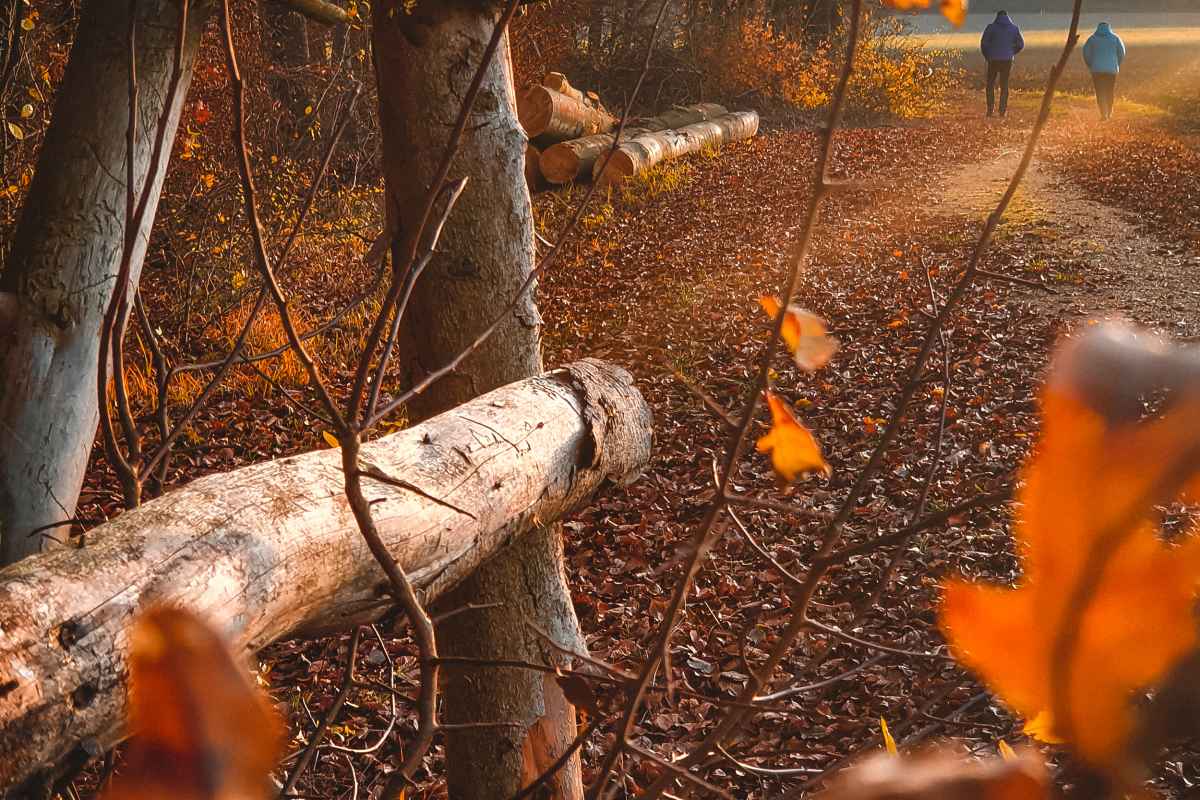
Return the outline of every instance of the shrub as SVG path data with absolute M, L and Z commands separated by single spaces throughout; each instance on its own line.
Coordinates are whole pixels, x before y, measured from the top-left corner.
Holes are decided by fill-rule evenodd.
M 801 111 L 815 110 L 828 104 L 838 76 L 841 49 L 830 42 L 810 44 L 780 30 L 760 14 L 744 17 L 700 51 L 705 71 L 715 79 L 720 95 L 737 98 L 754 95 L 765 101 Z M 938 106 L 950 81 L 944 79 L 953 62 L 943 53 L 924 50 L 919 43 L 904 35 L 901 22 L 892 17 L 869 15 L 864 22 L 867 29 L 861 41 L 849 98 L 850 110 L 863 114 L 909 118 L 926 116 Z

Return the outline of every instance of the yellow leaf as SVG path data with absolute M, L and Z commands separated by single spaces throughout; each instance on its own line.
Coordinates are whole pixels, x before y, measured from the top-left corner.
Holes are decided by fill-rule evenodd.
M 997 744 L 998 754 L 1006 761 L 1014 761 L 1019 758 L 1014 750 L 1006 741 L 1001 739 Z
M 207 173 L 200 176 L 200 180 L 207 189 L 211 189 L 215 182 L 215 177 L 212 173 Z
M 880 716 L 879 721 L 884 745 L 886 752 L 893 756 L 899 755 L 896 743 L 892 735 L 884 718 Z
M 322 437 L 327 444 L 332 448 L 340 448 L 340 443 L 337 437 L 327 430 L 322 430 Z
M 836 352 L 839 346 L 838 340 L 829 336 L 824 321 L 819 317 L 795 305 L 789 305 L 782 323 L 781 336 L 793 356 L 793 360 L 800 369 L 811 372 L 824 367 Z M 774 318 L 778 317 L 780 310 L 780 303 L 777 298 L 770 296 L 762 296 L 759 301 L 766 313 Z
M 7 128 L 10 133 L 16 140 L 24 140 L 24 132 L 18 125 L 10 121 L 7 124 Z
M 311 105 L 307 105 L 304 110 L 304 114 L 307 115 L 311 115 L 313 112 L 313 106 Z
M 21 107 L 20 112 L 20 117 L 26 119 L 31 117 L 34 112 L 34 108 L 32 104 L 26 103 Z
M 237 291 L 241 290 L 245 285 L 247 281 L 246 274 L 241 270 L 237 270 L 231 277 L 231 285 L 234 290 Z M 224 246 L 214 247 L 214 253 L 218 254 L 224 250 Z
M 774 470 L 785 481 L 792 482 L 798 477 L 809 472 L 820 471 L 827 476 L 831 474 L 831 469 L 822 456 L 819 445 L 809 430 L 799 422 L 786 402 L 767 390 L 765 394 L 772 416 L 772 426 L 769 432 L 757 441 L 758 452 L 770 453 Z
M 21 22 L 21 27 L 25 32 L 31 31 L 35 27 L 35 23 L 31 17 L 25 17 Z
M 1167 504 L 1176 496 L 1200 441 L 1200 396 L 1180 397 L 1161 419 L 1142 422 L 1111 421 L 1084 400 L 1086 388 L 1054 376 L 1042 396 L 1043 434 L 1034 455 L 1025 467 L 1014 532 L 1025 574 L 1017 590 L 952 581 L 945 586 L 940 622 L 956 657 L 980 674 L 1009 706 L 1030 721 L 1027 731 L 1041 739 L 1066 738 L 1082 758 L 1101 768 L 1116 762 L 1134 726 L 1130 699 L 1136 689 L 1152 686 L 1180 658 L 1197 645 L 1193 609 L 1200 576 L 1200 537 L 1194 536 L 1175 548 L 1161 542 L 1151 521 L 1154 507 Z M 1047 712 L 1066 710 L 1066 725 Z M 1065 697 L 1054 696 L 1059 681 L 1066 681 Z
M 154 607 L 141 615 L 131 632 L 129 650 L 129 713 L 133 737 L 124 754 L 123 766 L 105 800 L 155 800 L 166 797 L 188 800 L 212 798 L 266 799 L 269 775 L 281 753 L 283 727 L 263 693 L 250 682 L 248 673 L 234 658 L 225 642 L 209 625 L 190 612 L 168 607 Z

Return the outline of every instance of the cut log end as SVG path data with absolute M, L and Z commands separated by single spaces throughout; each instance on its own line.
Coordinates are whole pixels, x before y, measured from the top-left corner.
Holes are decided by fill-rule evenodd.
M 532 191 L 539 187 L 541 182 L 542 172 L 540 164 L 543 153 L 533 143 L 527 143 L 524 170 L 528 188 Z

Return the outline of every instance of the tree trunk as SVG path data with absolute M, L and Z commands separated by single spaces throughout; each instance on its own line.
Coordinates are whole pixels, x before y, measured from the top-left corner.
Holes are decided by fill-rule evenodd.
M 42 538 L 33 531 L 72 518 L 98 422 L 96 387 L 100 328 L 121 258 L 125 221 L 126 136 L 129 102 L 128 3 L 93 0 L 86 5 L 36 171 L 0 282 L 0 291 L 14 294 L 17 307 L 9 335 L 0 339 L 0 491 L 0 555 L 6 564 L 39 550 Z M 139 190 L 149 171 L 156 130 L 168 96 L 179 28 L 179 4 L 174 0 L 143 0 L 137 7 L 138 132 L 132 158 Z M 153 183 L 147 213 L 133 252 L 132 286 L 136 286 L 177 124 L 204 25 L 211 9 L 206 1 L 191 4 L 183 52 L 183 77 L 173 107 L 167 111 L 167 135 Z
M 532 212 L 524 174 L 526 137 L 517 120 L 510 56 L 506 41 L 487 71 L 454 163 L 454 172 L 471 180 L 446 224 L 438 250 L 416 288 L 406 327 L 408 372 L 412 378 L 453 358 L 511 301 L 532 270 L 534 255 Z M 483 3 L 425 1 L 410 14 L 390 17 L 383 2 L 375 6 L 374 28 L 388 213 L 399 217 L 398 229 L 411 235 L 421 203 L 457 109 L 496 25 L 496 14 Z M 462 727 L 446 734 L 449 794 L 454 800 L 509 798 L 533 775 L 540 774 L 576 735 L 575 713 L 555 683 L 525 669 L 446 670 L 444 717 L 448 723 L 517 722 L 520 727 Z M 585 649 L 563 574 L 560 527 L 553 525 L 534 529 L 482 567 L 447 598 L 445 608 L 500 602 L 501 606 L 470 610 L 448 618 L 437 630 L 442 654 L 484 658 L 509 658 L 554 663 L 561 657 L 524 623 L 535 622 L 566 648 Z M 410 418 L 421 419 L 460 404 L 479 393 L 540 371 L 540 319 L 532 295 L 525 295 L 493 337 L 451 378 L 439 382 L 409 407 Z M 583 797 L 578 757 L 572 757 L 557 777 L 555 798 Z
M 520 122 L 530 139 L 536 139 L 542 142 L 552 143 L 611 131 L 618 121 L 606 111 L 543 86 L 534 85 L 521 95 L 519 109 Z
M 375 618 L 388 607 L 386 587 L 355 522 L 343 491 L 340 451 L 327 449 L 200 478 L 89 532 L 87 546 L 36 555 L 0 572 L 0 795 L 25 780 L 42 785 L 92 740 L 107 749 L 123 736 L 126 642 L 136 612 L 146 603 L 179 603 L 208 617 L 225 629 L 238 648 L 252 652 L 284 636 L 343 629 Z M 414 489 L 366 480 L 381 538 L 427 600 L 442 594 L 515 535 L 552 521 L 581 504 L 604 483 L 630 481 L 648 460 L 651 434 L 649 410 L 623 370 L 591 360 L 505 387 L 411 429 L 363 445 L 362 460 Z
M 308 97 L 304 86 L 296 81 L 292 71 L 310 63 L 307 18 L 283 0 L 261 0 L 262 40 L 270 71 L 269 83 L 272 95 L 293 116 L 303 116 L 302 112 L 308 106 Z
M 543 151 L 540 160 L 541 173 L 549 183 L 561 184 L 576 180 L 581 176 L 590 177 L 596 161 L 611 149 L 615 138 L 615 134 L 598 134 L 555 144 Z M 637 137 L 644 133 L 678 127 L 707 120 L 728 113 L 724 107 L 714 103 L 702 103 L 666 111 L 654 117 L 637 120 L 632 128 L 626 130 L 623 140 Z
M 716 146 L 749 138 L 756 135 L 759 119 L 755 111 L 731 113 L 712 120 L 696 123 L 676 129 L 645 133 L 622 144 L 610 158 L 597 161 L 593 169 L 595 179 L 603 185 L 615 183 L 642 172 L 661 162 L 699 151 L 708 146 Z

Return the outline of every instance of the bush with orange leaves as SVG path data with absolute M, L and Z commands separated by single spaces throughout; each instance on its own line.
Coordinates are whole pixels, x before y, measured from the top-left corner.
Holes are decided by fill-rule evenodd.
M 805 112 L 827 106 L 838 74 L 841 54 L 830 42 L 810 44 L 778 28 L 760 13 L 745 16 L 698 50 L 702 67 L 716 82 L 717 94 L 734 97 L 756 96 L 762 101 Z M 947 54 L 922 49 L 919 43 L 903 35 L 902 23 L 892 16 L 868 16 L 850 89 L 849 108 L 863 115 L 909 118 L 925 116 L 935 110 L 952 82 L 953 68 Z

